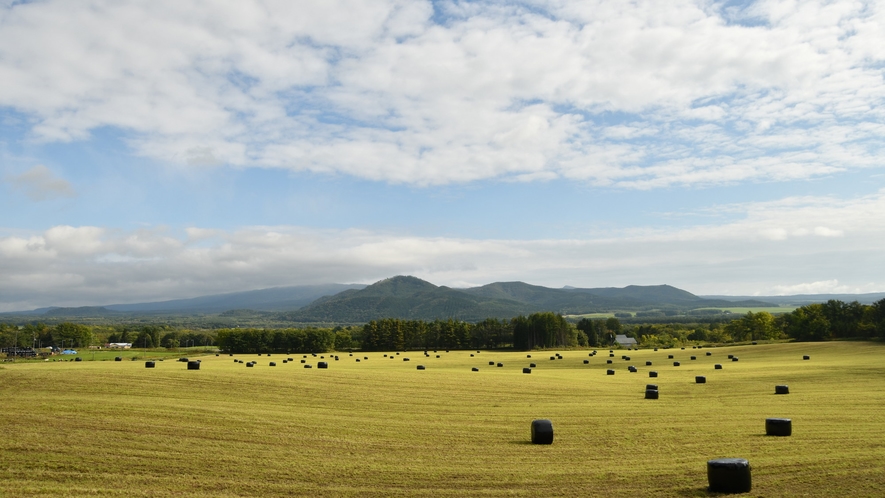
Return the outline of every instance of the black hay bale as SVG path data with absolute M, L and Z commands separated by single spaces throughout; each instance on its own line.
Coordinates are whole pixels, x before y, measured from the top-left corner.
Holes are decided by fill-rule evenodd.
M 479 370 L 479 368 L 475 367 L 474 366 L 471 370 L 471 371 L 476 372 L 480 371 Z
M 531 440 L 533 444 L 552 444 L 554 437 L 552 422 L 546 419 L 539 419 L 537 420 L 533 420 L 531 426 Z
M 504 365 L 504 364 L 499 362 L 499 363 L 496 364 L 496 367 L 503 367 Z
M 245 363 L 246 367 L 250 368 L 254 367 L 254 363 L 250 361 L 250 362 Z
M 216 357 L 220 356 L 217 352 L 215 355 Z
M 495 364 L 495 362 L 493 361 L 489 361 L 488 363 L 490 366 L 494 366 Z
M 236 363 L 239 361 L 236 359 L 233 360 L 235 364 Z
M 730 360 L 734 358 L 734 355 L 732 354 L 730 354 L 726 357 Z
M 706 356 L 712 356 L 712 352 L 708 352 L 710 351 L 706 352 Z
M 122 361 L 122 357 L 115 357 L 114 361 Z
M 751 345 L 752 344 L 753 345 L 757 345 L 757 341 L 752 341 Z
M 285 364 L 289 363 L 287 362 L 289 361 L 284 359 L 282 363 Z
M 354 361 L 359 362 L 360 362 L 362 361 L 358 358 Z
M 791 419 L 783 418 L 767 418 L 765 422 L 766 431 L 766 435 L 771 436 L 783 436 L 781 437 L 791 436 L 792 432 L 791 423 Z
M 531 374 L 532 371 L 531 368 L 525 367 L 522 370 L 523 373 L 526 374 Z
M 706 383 L 706 377 L 704 376 L 696 376 L 695 378 L 695 382 L 698 384 L 702 384 Z
M 732 361 L 735 362 L 739 361 L 739 358 L 735 356 L 735 357 L 732 358 Z
M 287 359 L 289 362 L 293 362 L 294 361 L 293 358 L 289 357 Z
M 673 362 L 673 366 L 676 367 L 680 366 L 680 362 L 676 361 L 677 362 Z
M 258 353 L 258 356 L 262 356 L 262 354 L 260 353 Z
M 695 360 L 697 359 L 696 356 L 690 356 L 690 360 Z
M 608 375 L 613 375 L 615 374 L 615 370 L 611 369 L 608 369 L 606 373 Z
M 646 389 L 645 394 L 645 399 L 659 399 L 659 391 L 656 389 Z
M 314 367 L 310 364 L 306 364 L 305 363 L 304 368 L 309 369 Z
M 187 364 L 187 370 L 199 370 L 200 368 L 200 364 L 202 364 L 198 361 L 189 361 Z
M 387 357 L 389 355 L 385 354 L 384 353 L 383 357 Z
M 366 356 L 362 359 L 366 360 L 370 359 Z
M 583 360 L 583 364 L 589 364 L 589 360 Z
M 532 356 L 531 355 L 527 355 L 526 358 L 531 358 Z
M 707 461 L 707 469 L 709 488 L 709 492 L 728 493 L 746 493 L 751 491 L 751 471 L 749 463 L 746 459 L 738 458 L 723 458 Z
M 339 357 L 337 356 L 334 357 L 335 361 L 339 361 Z
M 148 368 L 155 368 L 155 362 L 153 361 L 146 361 L 145 363 L 145 367 Z
M 668 355 L 668 359 L 673 359 L 674 357 L 674 355 Z
M 300 363 L 304 364 L 305 362 L 306 364 L 306 360 L 304 359 L 303 359 L 299 361 L 301 362 Z M 358 359 L 357 361 L 359 361 Z
M 417 365 L 417 370 L 425 370 L 425 366 L 423 365 Z
M 810 356 L 806 355 L 804 355 L 803 358 L 803 360 L 810 360 Z
M 647 390 L 659 390 L 659 386 L 656 384 L 647 384 L 645 388 Z
M 277 366 L 275 362 L 270 362 L 269 365 L 270 367 L 274 367 Z
M 716 370 L 722 369 L 722 365 L 720 364 L 715 364 L 714 367 L 714 369 L 718 369 Z
M 556 360 L 556 357 L 554 356 L 550 356 L 549 359 L 552 360 Z
M 650 371 L 649 373 L 649 377 L 652 378 L 657 378 L 658 376 L 658 372 L 656 371 Z
M 646 366 L 652 366 L 652 361 L 646 361 Z
M 406 361 L 410 361 L 410 358 L 406 357 L 403 358 L 404 363 Z
M 474 354 L 470 354 L 470 357 L 474 357 Z M 437 357 L 439 357 L 438 355 Z
M 615 356 L 612 352 L 611 354 L 610 352 L 609 357 L 614 357 Z
M 612 364 L 613 362 L 613 361 L 609 359 L 609 360 L 606 361 L 607 364 Z
M 534 363 L 530 363 L 530 368 L 536 368 L 536 364 Z
M 328 363 L 324 361 L 318 362 L 317 367 L 318 368 L 323 369 L 327 369 L 328 367 Z
M 190 360 L 187 358 L 179 358 L 178 362 L 187 362 Z
M 789 394 L 789 386 L 787 385 L 776 385 L 775 388 L 775 394 L 782 395 Z
M 636 367 L 631 365 L 632 366 L 628 366 L 628 371 L 633 372 L 631 373 L 635 373 L 637 372 L 637 368 Z

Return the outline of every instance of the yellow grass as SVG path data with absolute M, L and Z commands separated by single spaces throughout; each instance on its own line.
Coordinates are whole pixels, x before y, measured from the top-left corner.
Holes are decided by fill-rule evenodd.
M 6 433 L 0 442 L 0 495 L 22 496 L 706 496 L 706 460 L 721 457 L 747 457 L 753 469 L 753 496 L 882 496 L 885 484 L 882 462 L 885 455 L 885 366 L 883 345 L 868 343 L 794 343 L 693 350 L 617 351 L 610 366 L 607 349 L 590 359 L 585 351 L 559 351 L 565 359 L 550 361 L 551 352 L 514 353 L 455 351 L 425 358 L 420 351 L 387 358 L 381 353 L 339 354 L 340 362 L 326 356 L 330 369 L 304 369 L 297 354 L 294 363 L 282 364 L 283 356 L 236 355 L 260 363 L 251 369 L 227 356 L 205 356 L 198 372 L 169 359 L 148 370 L 141 361 L 19 363 L 0 366 L 0 423 Z M 549 417 L 556 429 L 553 446 L 530 445 L 530 421 Z M 779 438 L 764 436 L 765 417 L 792 418 L 793 437 Z M 660 385 L 660 400 L 643 400 L 646 382 Z M 775 384 L 789 384 L 791 395 L 774 396 Z M 538 365 L 529 376 L 520 372 L 531 361 Z M 666 355 L 673 353 L 683 366 L 673 367 Z M 694 384 L 695 375 L 706 375 L 708 384 Z M 661 373 L 658 379 L 647 378 L 651 368 Z M 727 361 L 726 354 L 738 355 L 740 362 Z M 489 361 L 504 362 L 503 369 L 488 365 Z M 636 365 L 640 373 L 628 373 L 627 365 Z M 615 376 L 604 375 L 606 368 L 616 368 Z M 306 359 L 315 366 L 320 357 Z

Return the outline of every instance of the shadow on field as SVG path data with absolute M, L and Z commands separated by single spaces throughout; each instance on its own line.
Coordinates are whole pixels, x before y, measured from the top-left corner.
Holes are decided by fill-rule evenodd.
M 529 440 L 513 440 L 509 442 L 509 444 L 526 445 L 532 445 L 533 443 Z
M 708 487 L 704 486 L 699 488 L 682 489 L 677 492 L 677 496 L 690 497 L 701 497 L 724 496 L 728 496 L 721 493 L 716 493 L 708 491 Z

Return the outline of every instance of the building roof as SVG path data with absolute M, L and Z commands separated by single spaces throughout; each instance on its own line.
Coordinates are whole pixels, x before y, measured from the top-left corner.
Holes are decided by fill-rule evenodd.
M 633 345 L 637 344 L 636 340 L 633 338 L 627 337 L 626 335 L 618 334 L 615 338 L 615 342 L 621 345 Z

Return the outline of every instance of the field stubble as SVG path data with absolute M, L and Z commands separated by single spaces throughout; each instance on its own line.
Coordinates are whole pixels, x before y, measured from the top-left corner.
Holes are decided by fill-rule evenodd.
M 754 496 L 883 496 L 885 479 L 881 464 L 885 455 L 885 365 L 882 345 L 867 343 L 824 343 L 820 344 L 778 344 L 694 350 L 618 351 L 611 366 L 605 353 L 589 359 L 586 351 L 560 351 L 565 359 L 549 361 L 549 353 L 483 352 L 471 358 L 468 351 L 439 352 L 441 359 L 410 351 L 411 362 L 371 352 L 330 362 L 329 370 L 305 369 L 298 361 L 282 364 L 283 356 L 235 355 L 259 363 L 251 369 L 229 357 L 204 356 L 200 371 L 188 371 L 185 364 L 168 360 L 146 370 L 143 361 L 9 364 L 0 372 L 1 422 L 7 433 L 0 443 L 2 491 L 10 496 L 301 496 L 706 496 L 706 460 L 721 457 L 747 457 L 753 468 Z M 554 421 L 554 445 L 530 445 L 530 422 L 538 417 Z M 792 418 L 792 437 L 765 437 L 764 422 L 767 417 Z M 660 385 L 660 400 L 644 400 L 646 383 Z M 774 395 L 775 384 L 789 384 L 791 395 Z M 529 375 L 520 372 L 531 362 L 539 364 Z M 694 384 L 694 375 L 706 375 L 707 384 Z M 682 366 L 674 367 L 666 354 L 673 354 Z M 657 379 L 647 378 L 649 369 L 661 373 Z M 726 354 L 739 356 L 739 362 L 727 361 Z M 505 367 L 488 366 L 489 361 L 502 362 Z M 613 366 L 616 376 L 604 375 Z

